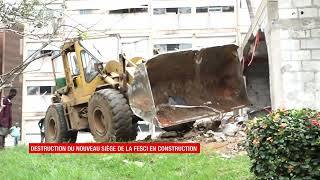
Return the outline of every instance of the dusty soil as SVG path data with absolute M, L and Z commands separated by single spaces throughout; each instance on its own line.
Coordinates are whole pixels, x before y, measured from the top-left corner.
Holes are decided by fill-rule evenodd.
M 233 137 L 227 136 L 225 136 L 222 138 L 218 136 L 209 136 L 205 133 L 201 132 L 194 132 L 188 134 L 186 138 L 178 134 L 178 136 L 176 137 L 169 137 L 163 138 L 159 137 L 156 139 L 147 139 L 142 141 L 155 142 L 199 142 L 203 148 L 210 151 L 211 150 L 216 152 L 220 154 L 231 156 L 230 155 L 244 154 L 246 153 L 244 147 L 245 139 L 246 137 L 241 134 L 237 134 Z M 222 135 L 221 131 L 216 133 L 221 133 Z

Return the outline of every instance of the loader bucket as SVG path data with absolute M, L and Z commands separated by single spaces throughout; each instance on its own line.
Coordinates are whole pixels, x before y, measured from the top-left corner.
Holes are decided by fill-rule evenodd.
M 201 118 L 216 115 L 220 113 L 234 110 L 243 107 L 249 103 L 246 92 L 244 82 L 240 68 L 240 63 L 237 54 L 237 45 L 226 45 L 224 46 L 206 48 L 199 51 L 195 50 L 184 51 L 164 54 L 159 55 L 147 61 L 146 63 L 138 65 L 135 71 L 133 83 L 130 86 L 128 94 L 131 108 L 135 115 L 162 128 L 167 128 L 194 121 Z

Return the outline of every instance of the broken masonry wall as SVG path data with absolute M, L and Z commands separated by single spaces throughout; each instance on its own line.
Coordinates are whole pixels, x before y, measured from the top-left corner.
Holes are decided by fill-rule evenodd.
M 320 7 L 320 0 L 278 0 L 278 13 L 279 17 L 273 28 L 279 28 L 280 44 L 280 59 L 281 64 L 280 68 L 282 87 L 281 103 L 277 106 L 283 106 L 288 109 L 293 108 L 309 108 L 320 109 L 320 19 L 319 15 Z
M 263 62 L 256 61 L 252 63 L 245 73 L 246 79 L 246 86 L 247 92 L 249 99 L 252 104 L 253 105 L 249 108 L 255 109 L 259 109 L 265 107 L 270 106 L 271 102 L 270 101 L 270 94 L 269 73 L 269 65 L 267 60 L 261 61 Z

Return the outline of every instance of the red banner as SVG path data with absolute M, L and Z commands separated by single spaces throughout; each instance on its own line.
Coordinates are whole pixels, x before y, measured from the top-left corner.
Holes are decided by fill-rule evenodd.
M 200 153 L 200 143 L 29 143 L 29 153 L 35 154 L 42 153 L 40 154 L 46 153 L 50 153 L 48 154 L 55 153 Z

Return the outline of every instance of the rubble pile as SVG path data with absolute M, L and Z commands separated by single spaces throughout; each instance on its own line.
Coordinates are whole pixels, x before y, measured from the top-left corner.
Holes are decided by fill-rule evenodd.
M 217 147 L 219 149 L 225 154 L 231 155 L 239 153 L 244 151 L 244 144 L 246 137 L 245 129 L 246 127 L 247 116 L 243 116 L 235 117 L 231 116 L 231 117 L 218 120 L 215 118 L 206 118 L 198 120 L 194 123 L 193 128 L 189 131 L 185 133 L 177 132 L 176 131 L 164 132 L 157 138 L 157 141 L 171 141 L 175 142 L 180 141 L 184 141 L 199 142 L 207 146 Z

